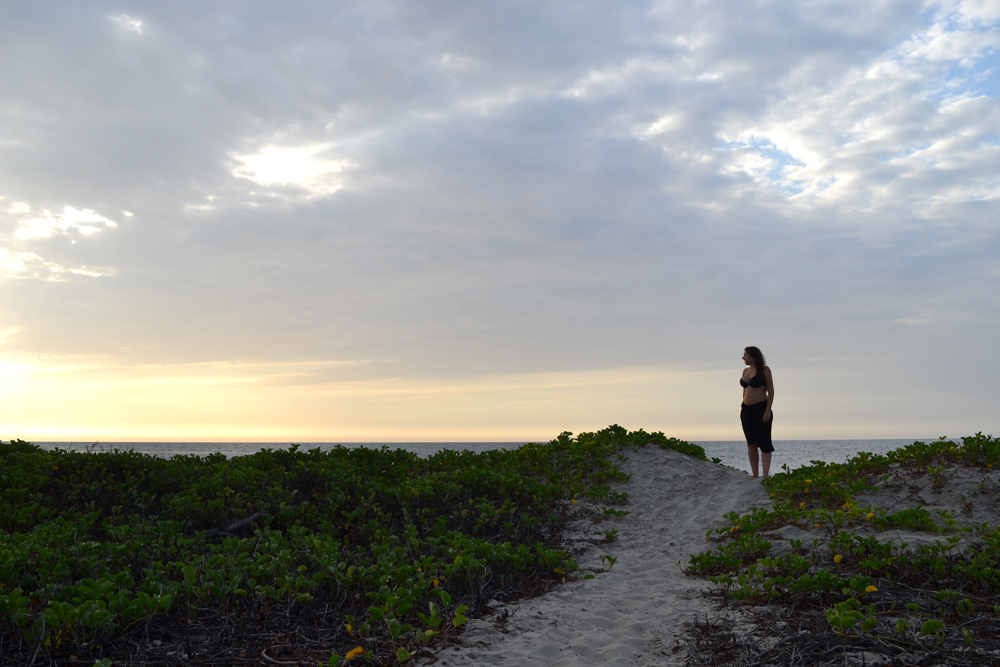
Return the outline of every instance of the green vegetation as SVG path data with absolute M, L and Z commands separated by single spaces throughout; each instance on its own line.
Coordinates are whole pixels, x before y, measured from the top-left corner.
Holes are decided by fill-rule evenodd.
M 278 633 L 293 655 L 338 665 L 341 655 L 366 655 L 381 664 L 405 663 L 424 645 L 442 642 L 492 598 L 533 594 L 579 573 L 576 563 L 558 548 L 559 529 L 570 501 L 582 496 L 622 504 L 627 496 L 611 491 L 611 484 L 627 479 L 612 459 L 623 448 L 654 443 L 705 459 L 701 448 L 663 435 L 613 426 L 595 433 L 563 434 L 546 444 L 528 444 L 514 451 L 443 451 L 427 458 L 390 449 L 265 450 L 246 457 L 178 456 L 168 460 L 126 451 L 91 453 L 43 450 L 22 440 L 0 445 L 0 655 L 7 661 L 91 660 L 122 657 L 164 659 L 166 648 L 181 653 L 225 647 L 227 658 L 258 658 Z M 628 513 L 605 507 L 610 516 Z
M 752 508 L 747 514 L 728 514 L 729 526 L 709 531 L 708 540 L 720 542 L 714 549 L 690 556 L 688 572 L 709 577 L 721 596 L 766 609 L 786 608 L 790 614 L 779 623 L 792 634 L 822 629 L 843 652 L 877 652 L 888 660 L 906 653 L 915 665 L 923 655 L 938 661 L 946 654 L 948 664 L 989 664 L 1000 644 L 1000 528 L 991 524 L 965 525 L 943 509 L 933 513 L 918 505 L 891 513 L 875 506 L 860 507 L 854 497 L 877 492 L 892 479 L 930 478 L 935 492 L 945 488 L 944 472 L 967 466 L 990 476 L 1000 465 L 1000 439 L 977 434 L 958 443 L 944 439 L 930 443 L 917 442 L 882 456 L 861 452 L 844 464 L 819 463 L 778 474 L 764 482 L 774 501 L 773 509 Z M 793 525 L 816 536 L 810 540 L 790 539 L 782 555 L 770 556 L 779 537 L 770 531 Z M 877 534 L 886 529 L 913 531 L 932 536 L 917 547 Z M 812 640 L 816 659 L 829 660 L 830 641 Z M 719 645 L 704 640 L 705 662 L 721 659 Z M 801 636 L 795 648 L 804 665 L 811 659 Z M 780 641 L 762 661 L 786 658 Z M 810 612 L 826 622 L 807 626 Z M 962 495 L 963 506 L 972 507 Z

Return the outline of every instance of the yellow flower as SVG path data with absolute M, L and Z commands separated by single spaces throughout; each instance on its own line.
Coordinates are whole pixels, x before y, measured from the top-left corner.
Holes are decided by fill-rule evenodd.
M 799 509 L 804 508 L 806 503 L 804 502 L 805 501 L 801 502 L 799 506 L 801 508 Z
M 870 585 L 866 587 L 865 592 L 868 593 L 878 592 L 878 588 L 872 585 Z
M 802 491 L 806 494 L 810 493 L 809 492 L 809 489 L 807 488 Z
M 346 628 L 349 634 L 352 634 L 353 632 L 353 628 L 351 624 L 346 624 Z
M 812 480 L 810 479 L 804 479 L 805 483 L 810 484 L 812 483 Z
M 345 660 L 351 660 L 356 657 L 362 656 L 365 654 L 365 650 L 359 646 L 346 653 Z
M 770 496 L 772 498 L 773 498 L 777 495 L 775 493 L 771 493 Z
M 843 556 L 840 554 L 836 554 L 834 557 L 834 562 L 839 564 L 842 560 Z
M 435 587 L 439 586 L 439 582 L 438 578 L 435 577 L 433 580 L 433 584 Z
M 816 528 L 820 528 L 821 526 L 822 525 L 818 523 L 816 524 L 815 525 Z
M 574 499 L 571 499 L 571 501 L 574 505 L 575 504 L 578 502 Z
M 870 521 L 875 515 L 875 513 L 874 512 L 870 512 L 866 514 L 866 519 Z

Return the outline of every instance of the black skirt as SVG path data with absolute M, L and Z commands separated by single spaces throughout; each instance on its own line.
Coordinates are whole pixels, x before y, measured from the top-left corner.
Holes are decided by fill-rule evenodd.
M 741 404 L 741 420 L 743 429 L 748 445 L 757 445 L 761 452 L 769 453 L 774 451 L 771 435 L 773 420 L 773 410 L 771 420 L 765 423 L 763 417 L 767 407 L 767 400 L 751 405 Z

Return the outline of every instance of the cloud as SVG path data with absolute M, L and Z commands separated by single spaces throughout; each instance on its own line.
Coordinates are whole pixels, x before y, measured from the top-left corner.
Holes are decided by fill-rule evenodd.
M 88 209 L 78 210 L 70 206 L 65 206 L 62 214 L 54 214 L 44 209 L 39 217 L 25 217 L 18 221 L 18 228 L 15 234 L 18 238 L 25 239 L 49 237 L 57 233 L 64 233 L 77 232 L 85 236 L 93 234 L 106 228 L 116 227 L 117 223 Z M 9 212 L 25 214 L 30 214 L 30 208 L 23 203 L 11 208 Z
M 17 57 L 0 75 L 0 176 L 5 193 L 0 220 L 5 316 L 20 329 L 4 350 L 60 356 L 108 352 L 136 363 L 179 364 L 237 359 L 271 363 L 309 359 L 394 359 L 352 369 L 358 382 L 462 382 L 461 378 L 539 373 L 601 373 L 623 368 L 728 369 L 751 340 L 787 369 L 808 358 L 857 359 L 856 382 L 888 390 L 908 386 L 915 402 L 968 394 L 997 397 L 983 353 L 997 324 L 999 234 L 997 26 L 996 3 L 907 0 L 792 3 L 636 2 L 460 4 L 435 1 L 322 3 L 303 0 L 281 5 L 145 5 L 140 18 L 111 3 L 24 6 L 0 27 L 0 36 Z M 936 358 L 933 390 L 916 369 L 930 349 Z M 829 389 L 804 382 L 796 390 L 820 397 Z
M 54 262 L 48 261 L 36 254 L 28 252 L 17 252 L 4 249 L 0 249 L 0 278 L 37 279 L 49 282 L 61 281 L 73 276 L 97 277 L 114 275 L 114 270 L 89 268 L 84 266 L 66 267 Z
M 77 238 L 84 239 L 106 229 L 117 227 L 116 222 L 89 209 L 77 209 L 71 206 L 64 206 L 61 213 L 54 214 L 45 208 L 36 213 L 28 203 L 16 200 L 8 206 L 6 219 L 0 229 L 7 233 L 0 236 L 0 242 L 8 247 L 0 247 L 0 278 L 35 279 L 47 282 L 61 281 L 73 276 L 94 277 L 114 275 L 114 269 L 96 268 L 74 261 L 66 263 L 52 257 L 46 257 L 44 249 L 37 247 L 39 243 L 54 237 L 68 238 L 75 245 Z
M 126 14 L 117 14 L 109 17 L 109 18 L 122 32 L 140 35 L 145 32 L 145 28 L 143 20 L 131 16 Z
M 322 144 L 302 147 L 286 148 L 270 146 L 265 147 L 253 154 L 231 156 L 239 164 L 232 172 L 234 176 L 248 179 L 262 186 L 285 185 L 299 186 L 313 196 L 333 194 L 344 186 L 340 174 L 351 165 L 346 161 L 331 160 L 322 156 L 328 147 Z
M 1000 118 L 1000 103 L 996 98 L 969 93 L 965 75 L 952 68 L 1000 47 L 1000 31 L 996 27 L 956 22 L 964 5 L 956 12 L 947 13 L 900 45 L 893 46 L 862 67 L 853 68 L 828 83 L 803 87 L 797 75 L 786 81 L 784 98 L 756 123 L 726 127 L 723 134 L 729 159 L 724 171 L 750 174 L 760 186 L 786 193 L 799 205 L 848 207 L 852 211 L 877 211 L 887 208 L 914 216 L 947 215 L 940 203 L 995 198 L 997 191 L 996 167 L 1000 167 L 996 128 Z
M 85 267 L 65 267 L 55 263 L 46 261 L 37 255 L 30 253 L 0 250 L 0 277 L 26 279 L 36 279 L 51 282 L 64 280 L 69 276 L 101 277 L 114 274 L 113 270 L 102 269 L 92 269 Z

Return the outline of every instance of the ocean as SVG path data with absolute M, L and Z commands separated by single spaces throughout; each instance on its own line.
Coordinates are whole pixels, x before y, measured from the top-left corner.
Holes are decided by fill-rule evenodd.
M 841 462 L 860 451 L 883 453 L 912 443 L 916 440 L 928 442 L 938 438 L 922 439 L 801 440 L 775 440 L 771 472 L 779 472 L 785 464 L 791 469 L 807 465 L 812 461 Z M 221 453 L 228 457 L 251 454 L 264 448 L 276 449 L 289 447 L 289 443 L 231 442 L 36 442 L 41 448 L 86 451 L 131 450 L 166 458 L 176 455 Z M 503 448 L 512 449 L 522 446 L 523 442 L 412 442 L 376 443 L 301 443 L 301 449 L 331 449 L 339 444 L 346 447 L 399 448 L 416 453 L 421 456 L 428 456 L 443 449 L 464 450 L 479 452 Z M 749 466 L 745 441 L 692 441 L 704 448 L 709 458 L 719 458 L 724 465 L 747 471 Z
M 912 439 L 867 439 L 845 440 L 773 440 L 775 451 L 772 455 L 771 473 L 781 472 L 783 466 L 793 469 L 809 464 L 813 461 L 822 461 L 830 463 L 843 463 L 850 457 L 861 451 L 880 454 L 911 444 L 915 441 L 930 442 L 938 438 L 916 438 Z M 696 441 L 704 448 L 708 458 L 719 458 L 723 464 L 749 472 L 749 464 L 746 441 Z

